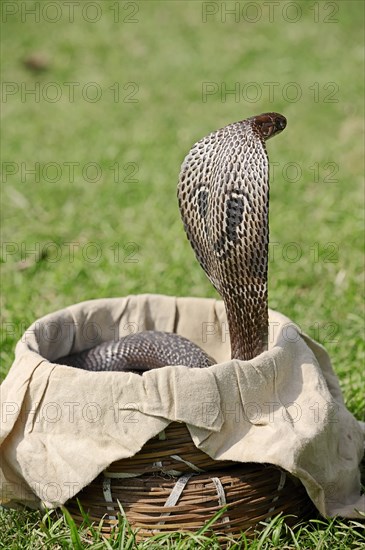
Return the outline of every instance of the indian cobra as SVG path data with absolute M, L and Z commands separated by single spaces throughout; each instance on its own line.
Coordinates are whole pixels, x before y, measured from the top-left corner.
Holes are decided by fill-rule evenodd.
M 208 135 L 194 145 L 182 164 L 178 186 L 178 197 L 180 212 L 188 238 L 199 262 L 209 279 L 224 301 L 231 342 L 231 358 L 250 360 L 267 349 L 268 319 L 268 294 L 267 287 L 269 224 L 269 163 L 265 144 L 266 140 L 282 131 L 287 126 L 285 117 L 276 113 L 266 113 L 231 124 Z M 168 365 L 180 365 L 203 368 L 215 363 L 201 348 L 186 339 L 173 333 L 145 331 L 126 336 L 116 341 L 105 342 L 91 349 L 58 359 L 57 363 L 93 371 L 124 371 L 142 373 L 147 370 Z

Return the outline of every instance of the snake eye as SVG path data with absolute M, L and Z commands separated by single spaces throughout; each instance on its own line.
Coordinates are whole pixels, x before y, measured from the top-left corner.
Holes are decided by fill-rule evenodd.
M 250 119 L 256 127 L 264 140 L 266 140 L 284 130 L 287 124 L 286 119 L 284 116 L 277 113 L 265 113 L 260 115 L 255 116 Z

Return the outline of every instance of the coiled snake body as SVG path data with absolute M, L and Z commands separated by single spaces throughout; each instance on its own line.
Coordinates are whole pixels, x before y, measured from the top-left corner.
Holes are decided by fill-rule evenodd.
M 278 113 L 265 113 L 227 126 L 210 134 L 196 143 L 192 148 L 182 164 L 178 187 L 178 197 L 180 212 L 188 238 L 200 264 L 225 303 L 231 342 L 231 357 L 243 360 L 249 360 L 267 349 L 268 315 L 267 283 L 269 228 L 268 218 L 269 200 L 269 163 L 265 145 L 266 140 L 282 131 L 286 126 L 286 119 Z M 207 367 L 215 361 L 197 346 L 188 340 L 172 333 L 146 331 L 127 336 L 116 341 L 106 342 L 86 351 L 58 359 L 57 363 L 94 371 L 101 370 L 131 371 L 141 373 L 147 370 L 167 365 L 185 365 L 189 367 Z

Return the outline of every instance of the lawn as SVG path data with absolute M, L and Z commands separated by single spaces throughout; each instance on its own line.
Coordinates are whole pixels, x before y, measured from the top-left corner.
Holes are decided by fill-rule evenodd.
M 271 167 L 269 305 L 288 316 L 328 349 L 349 409 L 359 420 L 364 419 L 363 212 L 363 3 L 359 1 L 295 2 L 104 1 L 67 3 L 68 2 L 2 2 L 2 185 L 1 374 L 4 378 L 13 360 L 15 343 L 34 320 L 50 312 L 87 299 L 149 292 L 182 296 L 217 297 L 214 290 L 197 263 L 183 231 L 176 200 L 176 185 L 181 162 L 193 143 L 220 126 L 263 112 L 276 111 L 288 117 L 287 130 L 268 144 Z M 2 512 L 4 548 L 79 548 L 65 519 L 42 518 L 38 513 Z M 255 540 L 249 548 L 360 548 L 359 535 L 351 522 L 322 522 L 298 535 L 296 544 L 288 533 Z M 105 542 L 96 542 L 86 548 L 101 548 Z M 176 541 L 170 547 L 187 548 Z

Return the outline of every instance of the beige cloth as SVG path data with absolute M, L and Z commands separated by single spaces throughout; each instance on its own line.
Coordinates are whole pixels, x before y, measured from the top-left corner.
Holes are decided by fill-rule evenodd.
M 360 479 L 358 465 L 363 454 L 364 434 L 359 423 L 345 408 L 339 385 L 325 350 L 298 329 L 288 318 L 270 310 L 269 350 L 249 362 L 231 360 L 227 323 L 223 303 L 212 299 L 180 298 L 155 295 L 141 295 L 122 298 L 96 300 L 77 304 L 44 317 L 33 324 L 17 344 L 15 360 L 2 386 L 1 479 L 3 504 L 24 503 L 35 507 L 43 504 L 52 507 L 62 504 L 89 483 L 113 461 L 132 456 L 151 438 L 173 421 L 186 422 L 196 446 L 215 459 L 276 464 L 301 480 L 319 511 L 329 516 L 359 517 L 357 510 L 365 511 L 364 496 L 360 497 Z M 136 374 L 105 372 L 94 373 L 50 363 L 59 357 L 91 347 L 102 341 L 147 329 L 172 331 L 191 339 L 215 358 L 218 364 L 206 369 L 190 369 L 172 366 L 145 373 L 142 378 Z

